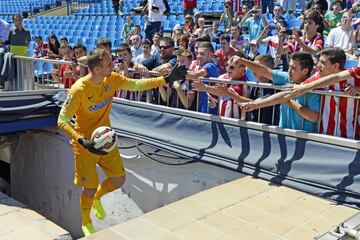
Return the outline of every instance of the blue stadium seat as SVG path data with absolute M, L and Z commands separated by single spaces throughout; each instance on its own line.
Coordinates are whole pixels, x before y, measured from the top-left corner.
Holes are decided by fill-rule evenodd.
M 170 22 L 167 20 L 166 19 L 163 23 L 163 26 L 162 24 L 164 31 L 168 32 L 173 30 L 172 29 L 170 26 Z
M 45 62 L 43 66 L 43 70 L 42 74 L 44 77 L 44 75 L 49 77 L 51 75 L 53 67 L 53 64 L 49 62 Z
M 302 19 L 293 19 L 289 21 L 289 23 L 288 28 L 292 28 L 295 27 L 296 29 L 300 29 L 300 27 L 303 21 Z
M 258 53 L 261 54 L 267 54 L 268 50 L 268 45 L 262 44 L 261 43 L 258 47 Z
M 115 48 L 118 48 L 123 41 L 123 39 L 117 39 L 114 41 L 113 48 L 117 49 Z
M 72 46 L 73 45 L 78 43 L 78 37 L 74 36 L 73 36 L 69 38 L 69 42 Z
M 43 71 L 43 62 L 39 61 L 36 61 L 34 64 L 34 74 L 36 77 L 40 77 L 42 75 Z
M 347 60 L 345 64 L 345 69 L 351 68 L 352 67 L 359 66 L 359 60 Z

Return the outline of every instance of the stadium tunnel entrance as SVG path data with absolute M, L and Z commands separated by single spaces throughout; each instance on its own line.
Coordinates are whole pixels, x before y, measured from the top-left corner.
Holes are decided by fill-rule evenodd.
M 52 127 L 2 136 L 6 143 L 1 145 L 1 156 L 5 156 L 5 148 L 8 156 L 3 162 L 7 165 L 8 172 L 4 170 L 1 177 L 8 180 L 7 194 L 13 198 L 23 203 L 33 210 L 41 214 L 69 232 L 75 240 L 82 236 L 79 203 L 81 189 L 73 184 L 74 170 L 74 163 L 72 150 L 68 138 L 61 133 L 56 127 Z M 126 182 L 123 188 L 103 197 L 102 201 L 107 214 L 106 220 L 100 222 L 92 215 L 95 228 L 101 230 L 122 222 L 132 219 L 150 211 L 192 195 L 206 189 L 240 178 L 242 174 L 222 168 L 181 158 L 177 156 L 126 138 L 120 137 L 118 142 L 126 170 Z M 105 177 L 99 169 L 99 180 L 102 181 Z M 157 161 L 153 161 L 154 156 Z

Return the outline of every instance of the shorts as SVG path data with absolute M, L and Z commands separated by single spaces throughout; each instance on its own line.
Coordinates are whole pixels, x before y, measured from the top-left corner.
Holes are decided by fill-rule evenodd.
M 96 170 L 96 165 L 99 165 L 104 172 L 107 177 L 118 177 L 125 176 L 125 172 L 122 160 L 117 147 L 107 155 L 103 156 L 99 156 L 89 153 L 85 153 L 75 154 L 75 173 L 74 184 L 87 188 L 97 188 L 98 184 L 98 174 Z

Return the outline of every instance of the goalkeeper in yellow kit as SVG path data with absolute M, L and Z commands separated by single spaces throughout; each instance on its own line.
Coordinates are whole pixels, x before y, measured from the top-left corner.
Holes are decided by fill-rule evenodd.
M 117 89 L 131 90 L 134 91 L 152 89 L 183 78 L 187 75 L 185 66 L 175 66 L 169 74 L 163 77 L 137 80 L 127 78 L 112 71 L 112 61 L 109 52 L 100 48 L 92 50 L 87 57 L 87 62 L 90 72 L 88 75 L 76 81 L 69 91 L 67 98 L 61 110 L 58 120 L 58 126 L 68 134 L 72 139 L 73 150 L 75 158 L 75 175 L 74 184 L 84 187 L 80 199 L 80 205 L 82 217 L 82 229 L 85 235 L 89 235 L 95 232 L 90 216 L 90 211 L 93 206 L 96 218 L 103 220 L 105 217 L 105 212 L 101 204 L 100 199 L 103 195 L 121 187 L 125 181 L 125 173 L 122 161 L 117 148 L 107 154 L 107 153 L 94 148 L 94 142 L 90 140 L 92 132 L 100 126 L 110 126 L 109 114 L 111 107 L 114 94 Z M 97 163 L 108 177 L 98 186 L 98 176 L 96 170 Z M 75 114 L 75 127 L 73 128 L 71 124 L 71 120 Z

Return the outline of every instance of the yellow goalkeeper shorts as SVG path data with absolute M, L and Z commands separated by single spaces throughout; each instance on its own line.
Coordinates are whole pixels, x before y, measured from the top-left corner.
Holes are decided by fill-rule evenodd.
M 125 176 L 125 172 L 122 159 L 119 153 L 118 148 L 116 148 L 108 154 L 104 156 L 98 156 L 89 152 L 87 153 L 75 154 L 75 173 L 74 184 L 87 188 L 97 188 L 98 184 L 98 174 L 96 170 L 96 165 L 100 166 L 103 171 L 107 177 L 116 177 Z

